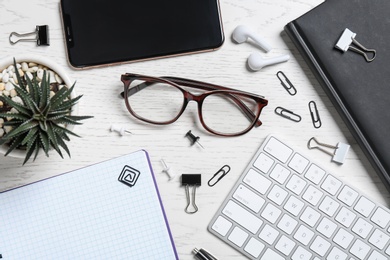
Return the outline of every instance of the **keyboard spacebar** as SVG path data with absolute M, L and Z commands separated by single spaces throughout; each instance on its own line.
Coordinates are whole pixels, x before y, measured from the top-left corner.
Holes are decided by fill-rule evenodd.
M 236 203 L 230 200 L 225 207 L 222 212 L 222 213 L 230 218 L 239 224 L 243 227 L 248 230 L 254 234 L 256 234 L 263 222 L 262 220 L 258 218 L 242 207 L 240 206 Z

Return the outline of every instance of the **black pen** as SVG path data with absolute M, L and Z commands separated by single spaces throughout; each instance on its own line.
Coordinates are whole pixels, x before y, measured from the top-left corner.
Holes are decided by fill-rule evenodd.
M 193 251 L 193 254 L 194 252 L 196 258 L 200 260 L 218 260 L 218 259 L 204 249 L 202 249 L 202 248 L 198 250 L 196 247 Z

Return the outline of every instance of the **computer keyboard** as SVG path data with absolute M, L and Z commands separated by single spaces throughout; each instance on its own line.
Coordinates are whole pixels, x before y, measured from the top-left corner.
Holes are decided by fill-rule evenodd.
M 329 260 L 360 259 L 379 260 L 390 259 L 390 234 L 389 230 L 390 212 L 386 207 L 374 202 L 349 184 L 340 180 L 303 154 L 274 136 L 268 136 L 254 156 L 226 198 L 208 226 L 209 231 L 251 259 L 274 260 L 291 259 L 295 260 L 324 259 Z

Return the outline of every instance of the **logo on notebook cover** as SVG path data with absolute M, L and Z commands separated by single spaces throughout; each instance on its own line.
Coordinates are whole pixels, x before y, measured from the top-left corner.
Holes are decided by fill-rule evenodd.
M 120 174 L 118 180 L 123 183 L 130 186 L 131 187 L 135 185 L 137 181 L 140 174 L 141 173 L 137 170 L 127 165 L 125 165 Z

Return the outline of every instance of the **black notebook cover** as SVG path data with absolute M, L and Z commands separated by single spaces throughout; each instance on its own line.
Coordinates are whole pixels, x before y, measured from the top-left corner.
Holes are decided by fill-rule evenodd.
M 390 0 L 328 0 L 285 26 L 285 30 L 303 56 L 327 94 L 334 104 L 386 186 L 390 190 L 390 67 Z M 360 55 L 350 50 L 344 52 L 333 48 L 346 27 L 356 34 L 355 39 L 365 47 L 375 49 L 377 53 L 375 60 L 369 63 Z

